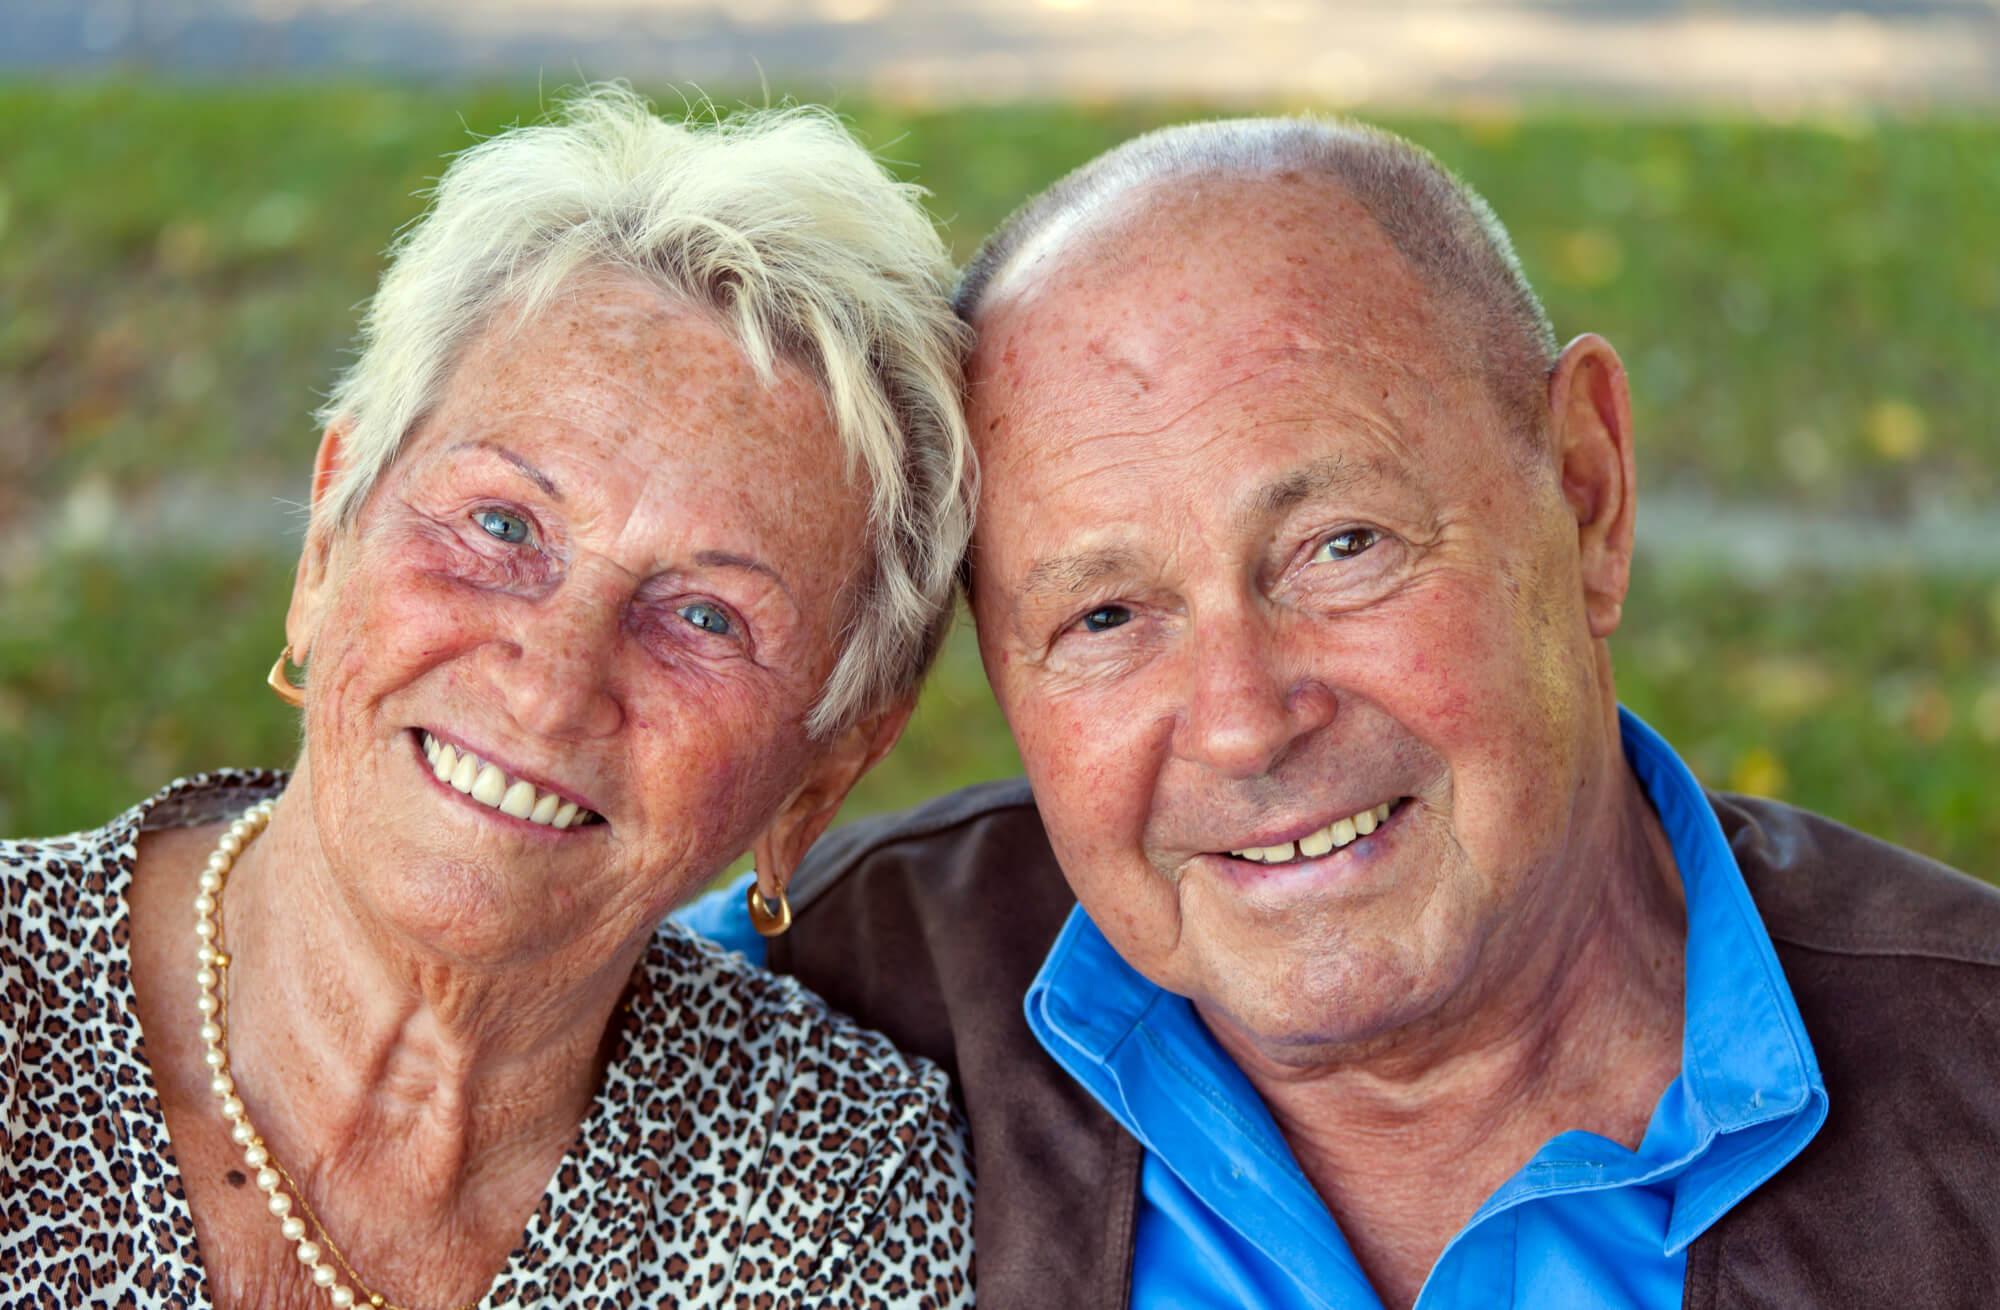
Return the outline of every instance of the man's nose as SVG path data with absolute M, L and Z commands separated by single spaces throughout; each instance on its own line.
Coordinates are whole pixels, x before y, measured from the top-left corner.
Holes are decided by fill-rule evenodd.
M 622 707 L 611 681 L 624 609 L 621 597 L 607 594 L 572 575 L 553 593 L 519 615 L 511 641 L 498 651 L 497 678 L 513 721 L 525 732 L 555 739 L 601 737 L 616 731 L 623 721 Z
M 1336 698 L 1321 680 L 1299 671 L 1300 665 L 1284 649 L 1279 617 L 1246 606 L 1196 620 L 1190 648 L 1186 702 L 1175 732 L 1175 754 L 1230 778 L 1251 778 L 1270 772 L 1293 742 L 1332 721 Z

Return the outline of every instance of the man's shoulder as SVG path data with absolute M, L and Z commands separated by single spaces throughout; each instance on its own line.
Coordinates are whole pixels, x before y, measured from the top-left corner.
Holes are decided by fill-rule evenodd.
M 1954 869 L 1811 812 L 1771 800 L 1712 792 L 1709 798 L 1765 925 L 1777 946 L 1850 957 L 1904 957 L 2000 968 L 2000 890 Z
M 920 861 L 931 885 L 942 865 L 965 872 L 964 882 L 978 885 L 975 870 L 1054 863 L 1031 791 L 1024 777 L 977 784 L 943 794 L 914 807 L 869 817 L 834 829 L 813 844 L 787 889 L 796 911 L 807 908 L 852 877 L 883 878 Z
M 1710 799 L 1769 932 L 1825 1080 L 1829 1117 L 1800 1155 L 1728 1213 L 1690 1252 L 1687 1306 L 1838 1304 L 1954 1305 L 1984 1303 L 2000 1248 L 2000 1203 L 1991 1181 L 1991 1144 L 2000 1132 L 2000 892 L 1963 874 L 1820 816 L 1767 800 L 1712 794 Z
M 1905 1113 L 1919 1121 L 1936 1107 L 1901 1101 L 1913 1070 L 1971 1091 L 1965 1107 L 1985 1126 L 2000 1132 L 2000 890 L 1926 858 L 1812 813 L 1769 800 L 1714 794 L 1710 798 L 1777 954 L 1835 1102 L 1862 1090 L 1883 1113 Z
M 1075 902 L 1054 859 L 1027 784 L 1019 779 L 966 787 L 913 808 L 844 825 L 817 841 L 788 886 L 796 926 L 770 944 L 769 967 L 800 977 L 837 1007 L 888 1033 L 900 1046 L 933 1058 L 957 1076 L 961 1028 L 975 1013 L 991 1033 L 1019 1028 L 1018 1039 L 1029 1040 L 1018 1014 L 1022 996 Z

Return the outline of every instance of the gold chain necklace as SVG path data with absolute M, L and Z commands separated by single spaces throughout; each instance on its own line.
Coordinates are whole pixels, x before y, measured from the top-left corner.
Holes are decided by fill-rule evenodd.
M 221 942 L 220 907 L 223 886 L 237 856 L 268 823 L 276 800 L 266 800 L 248 810 L 228 828 L 202 872 L 195 901 L 198 969 L 200 1033 L 204 1046 L 204 1062 L 211 1072 L 211 1088 L 231 1126 L 231 1139 L 238 1145 L 286 1239 L 294 1244 L 293 1255 L 305 1266 L 314 1285 L 326 1292 L 332 1305 L 342 1310 L 362 1303 L 385 1310 L 405 1310 L 367 1289 L 321 1224 L 301 1189 L 269 1150 L 250 1122 L 245 1104 L 236 1093 L 227 1052 L 227 972 L 231 961 Z M 341 1282 L 339 1273 L 320 1257 L 329 1253 L 353 1285 Z M 308 1236 L 307 1222 L 292 1213 L 295 1204 L 303 1211 L 319 1241 Z M 476 1302 L 456 1309 L 475 1310 Z

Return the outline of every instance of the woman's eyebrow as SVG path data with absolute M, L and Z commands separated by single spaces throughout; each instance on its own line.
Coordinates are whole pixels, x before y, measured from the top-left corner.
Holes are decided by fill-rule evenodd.
M 799 602 L 789 585 L 777 570 L 760 560 L 726 551 L 714 550 L 703 550 L 695 553 L 693 560 L 699 567 L 740 569 L 768 578 L 796 606 Z
M 551 478 L 538 467 L 517 452 L 499 444 L 480 441 L 466 441 L 451 447 L 451 451 L 474 450 L 487 452 L 497 455 L 511 465 L 545 494 L 560 503 L 566 498 Z

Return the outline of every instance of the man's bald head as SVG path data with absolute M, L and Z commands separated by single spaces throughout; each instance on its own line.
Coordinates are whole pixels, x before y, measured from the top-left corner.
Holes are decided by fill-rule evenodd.
M 977 327 L 982 310 L 1016 273 L 1059 255 L 1068 242 L 1138 191 L 1171 192 L 1177 183 L 1223 183 L 1295 174 L 1318 175 L 1336 182 L 1375 223 L 1428 291 L 1452 339 L 1437 344 L 1456 365 L 1483 378 L 1497 408 L 1511 426 L 1532 440 L 1540 432 L 1546 412 L 1545 385 L 1558 350 L 1551 322 L 1520 268 L 1507 233 L 1486 202 L 1427 153 L 1399 137 L 1364 125 L 1299 118 L 1265 118 L 1178 125 L 1133 139 L 1069 174 L 1016 211 L 989 236 L 966 269 L 953 303 L 961 317 Z

